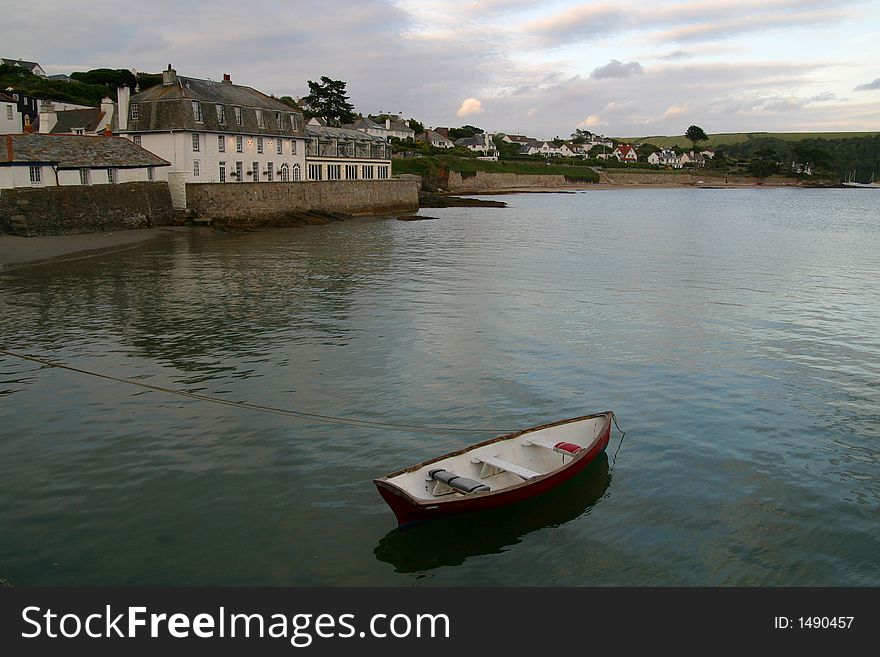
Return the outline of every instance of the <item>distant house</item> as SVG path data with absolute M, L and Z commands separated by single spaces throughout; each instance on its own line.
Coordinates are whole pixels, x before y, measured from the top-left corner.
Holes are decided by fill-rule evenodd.
M 535 140 L 524 135 L 517 135 L 505 135 L 505 141 L 516 143 L 525 144 Z
M 348 128 L 308 125 L 307 129 L 308 139 L 306 153 L 308 180 L 313 181 L 329 180 L 388 179 L 391 174 L 391 147 L 383 137 L 368 134 L 362 131 Z
M 347 128 L 359 130 L 373 136 L 380 137 L 388 141 L 392 138 L 397 138 L 402 140 L 414 138 L 415 132 L 398 117 L 395 115 L 382 118 L 378 117 L 366 117 L 360 116 L 351 124 L 343 126 Z
M 40 133 L 49 134 L 63 134 L 92 135 L 101 134 L 113 125 L 116 104 L 109 98 L 104 98 L 100 107 L 95 108 L 55 111 L 55 104 L 51 101 L 42 101 L 40 108 L 38 127 Z
M 651 164 L 662 166 L 669 166 L 675 168 L 680 168 L 679 157 L 673 150 L 666 149 L 652 153 L 648 156 L 647 161 Z
M 57 74 L 48 76 L 49 81 L 59 81 L 68 83 L 72 81 L 71 77 L 65 74 Z
M 117 88 L 118 110 L 113 130 L 174 164 L 159 175 L 173 179 L 172 197 L 179 206 L 182 200 L 173 191 L 183 183 L 271 182 L 303 180 L 305 175 L 306 130 L 302 112 L 251 87 L 233 84 L 229 75 L 223 75 L 223 82 L 180 76 L 170 65 L 163 73 L 162 83 L 131 96 L 127 87 Z
M 688 166 L 695 167 L 701 167 L 705 166 L 706 159 L 702 154 L 691 151 L 683 153 L 679 158 L 679 163 L 680 167 Z
M 101 136 L 56 135 L 34 133 L 30 134 L 11 134 L 0 137 L 0 189 L 28 187 L 104 184 L 110 184 L 139 181 L 152 181 L 156 179 L 156 170 L 169 166 L 169 162 L 123 138 Z
M 637 153 L 633 147 L 629 145 L 620 145 L 612 151 L 611 155 L 621 162 L 630 163 L 634 163 L 638 161 L 638 157 Z
M 18 109 L 16 101 L 10 96 L 0 93 L 0 134 L 15 133 L 21 132 L 23 128 L 21 115 Z
M 498 152 L 490 135 L 486 133 L 482 133 L 469 137 L 464 137 L 454 141 L 454 145 L 458 147 L 464 147 L 475 152 L 482 153 L 482 158 L 486 159 L 497 160 L 498 156 Z
M 433 148 L 442 148 L 446 149 L 454 147 L 454 143 L 441 133 L 429 129 L 424 132 L 415 135 L 415 140 L 418 142 L 422 142 L 430 144 Z
M 38 63 L 34 62 L 26 61 L 19 59 L 18 60 L 6 58 L 0 58 L 0 64 L 8 66 L 21 68 L 32 74 L 43 78 L 47 77 L 46 73 Z

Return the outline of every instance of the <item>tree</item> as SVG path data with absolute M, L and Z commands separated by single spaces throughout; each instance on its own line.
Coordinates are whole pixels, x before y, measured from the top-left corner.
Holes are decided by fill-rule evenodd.
M 472 125 L 466 125 L 459 128 L 449 128 L 449 139 L 454 141 L 464 137 L 472 137 L 478 134 L 483 134 L 484 130 Z
M 87 84 L 94 85 L 103 85 L 115 90 L 117 87 L 126 86 L 130 88 L 134 88 L 138 81 L 134 73 L 126 69 L 115 69 L 102 68 L 98 69 L 94 69 L 84 72 L 74 72 L 70 74 L 71 79 Z
M 424 133 L 425 129 L 423 124 L 415 119 L 410 119 L 407 124 L 409 128 L 413 130 L 417 134 Z
M 571 134 L 572 141 L 576 144 L 582 144 L 592 139 L 593 135 L 591 132 L 577 128 L 576 128 L 575 132 Z
M 778 155 L 775 150 L 768 148 L 761 148 L 755 152 L 749 163 L 749 171 L 757 178 L 762 178 L 778 171 Z
M 691 125 L 686 131 L 685 136 L 690 142 L 691 140 L 693 150 L 695 151 L 699 142 L 708 140 L 709 138 L 707 134 L 703 130 L 703 129 L 695 125 Z
M 346 94 L 346 82 L 332 79 L 322 75 L 319 82 L 308 81 L 310 93 L 301 100 L 307 115 L 320 117 L 327 121 L 328 125 L 337 126 L 353 122 L 355 118 L 353 105 L 348 102 L 349 98 Z

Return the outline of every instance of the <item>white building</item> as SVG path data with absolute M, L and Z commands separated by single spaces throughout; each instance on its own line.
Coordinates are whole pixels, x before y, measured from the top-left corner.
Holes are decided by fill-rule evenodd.
M 22 131 L 22 119 L 15 100 L 10 96 L 0 93 L 0 134 L 18 133 Z
M 396 115 L 382 117 L 358 117 L 353 123 L 344 127 L 359 130 L 370 135 L 380 137 L 388 141 L 392 138 L 397 138 L 403 140 L 414 138 L 415 132 Z
M 681 168 L 678 155 L 672 150 L 662 150 L 650 154 L 646 160 L 651 164 L 663 166 L 669 166 L 675 168 Z
M 448 149 L 454 147 L 454 143 L 442 134 L 433 130 L 428 129 L 424 132 L 420 133 L 415 136 L 416 141 L 425 142 L 435 148 L 441 148 Z
M 7 58 L 0 58 L 0 64 L 9 66 L 22 68 L 32 74 L 44 78 L 48 77 L 40 65 L 36 62 L 25 61 L 20 59 L 16 60 Z
M 306 160 L 308 172 L 307 179 L 311 181 L 329 180 L 388 179 L 391 175 L 391 147 L 384 138 L 367 134 L 356 129 L 318 126 L 308 125 L 307 130 L 309 138 L 306 153 Z
M 221 82 L 179 76 L 170 66 L 163 73 L 163 83 L 130 97 L 128 87 L 118 88 L 118 108 L 116 125 L 118 132 L 169 162 L 171 167 L 159 174 L 170 181 L 173 197 L 178 204 L 183 183 L 213 183 L 294 181 L 305 179 L 306 132 L 302 112 L 252 88 L 233 84 L 227 74 Z
M 108 128 L 112 129 L 114 123 L 116 104 L 109 98 L 103 98 L 101 106 L 96 108 L 72 109 L 58 111 L 54 102 L 50 100 L 41 101 L 38 125 L 39 133 L 49 134 L 101 135 Z
M 168 162 L 123 138 L 104 136 L 55 135 L 34 133 L 26 134 L 11 134 L 0 137 L 0 189 L 27 187 L 106 184 L 157 180 L 157 171 L 168 167 Z
M 487 133 L 482 133 L 469 137 L 465 137 L 455 140 L 454 145 L 460 147 L 465 147 L 472 151 L 482 154 L 479 159 L 497 160 L 498 156 L 498 152 L 491 135 Z

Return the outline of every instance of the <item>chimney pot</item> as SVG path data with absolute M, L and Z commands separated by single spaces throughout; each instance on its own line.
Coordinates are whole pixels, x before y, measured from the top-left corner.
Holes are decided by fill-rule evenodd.
M 230 74 L 224 73 L 223 76 L 223 82 L 227 83 L 231 83 L 231 78 Z

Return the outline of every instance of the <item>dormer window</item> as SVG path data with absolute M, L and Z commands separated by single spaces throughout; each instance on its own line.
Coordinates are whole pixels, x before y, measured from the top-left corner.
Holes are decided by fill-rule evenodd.
M 139 117 L 139 113 L 138 104 L 135 103 L 130 105 L 130 118 L 133 120 L 137 120 Z
M 225 108 L 221 105 L 216 105 L 216 111 L 219 124 L 225 124 Z
M 264 117 L 262 111 L 260 110 L 256 110 L 256 113 L 258 125 L 259 128 L 264 129 L 265 127 Z
M 241 107 L 236 106 L 235 105 L 234 110 L 235 121 L 237 125 L 242 125 L 242 112 Z
M 192 101 L 192 105 L 194 118 L 196 122 L 201 123 L 203 122 L 203 116 L 201 107 L 200 102 L 196 101 Z

